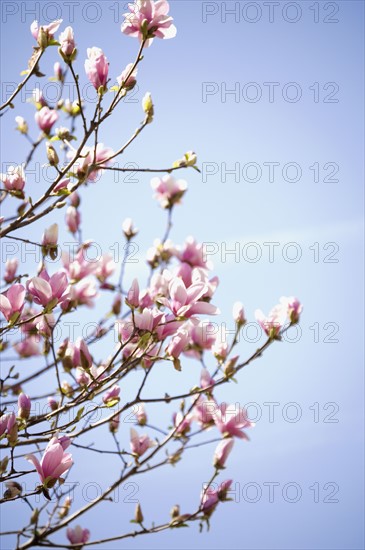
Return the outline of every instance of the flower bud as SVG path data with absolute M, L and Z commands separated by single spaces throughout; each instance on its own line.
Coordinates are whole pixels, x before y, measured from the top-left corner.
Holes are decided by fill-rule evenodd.
M 6 455 L 0 462 L 0 474 L 2 474 L 6 472 L 9 460 L 9 459 Z
M 141 508 L 140 503 L 137 503 L 135 511 L 135 522 L 141 524 L 144 520 L 144 519 Z
M 47 158 L 51 166 L 57 166 L 59 162 L 59 158 L 56 151 L 53 146 L 47 143 L 46 145 L 47 151 Z
M 174 519 L 180 515 L 180 509 L 179 505 L 174 505 L 170 511 L 170 515 L 172 519 Z
M 227 361 L 224 366 L 224 375 L 227 379 L 228 378 L 232 377 L 235 373 L 235 366 L 239 357 L 240 356 L 235 356 Z
M 111 433 L 116 433 L 118 430 L 120 422 L 120 415 L 117 415 L 112 418 L 109 423 L 109 429 Z
M 18 417 L 22 419 L 26 420 L 29 418 L 31 407 L 31 401 L 28 395 L 21 393 L 18 398 Z
M 154 113 L 154 107 L 152 99 L 150 92 L 147 92 L 143 98 L 142 101 L 142 106 L 145 113 L 147 117 L 147 124 L 151 123 L 153 121 Z
M 18 483 L 14 481 L 12 481 L 5 483 L 5 484 L 7 488 L 5 492 L 4 493 L 4 498 L 6 499 L 10 499 L 15 497 L 21 494 L 22 492 L 22 486 Z
M 25 134 L 29 133 L 28 132 L 28 125 L 26 121 L 23 117 L 19 116 L 17 116 L 16 115 L 15 120 L 17 124 L 16 130 L 20 131 L 20 133 Z
M 122 229 L 124 233 L 124 234 L 128 241 L 132 239 L 138 233 L 138 229 L 133 226 L 133 222 L 131 218 L 126 218 L 123 223 L 122 225 Z
M 232 310 L 234 320 L 238 326 L 243 326 L 246 322 L 243 306 L 241 302 L 236 302 L 233 306 L 233 312 Z
M 56 411 L 59 407 L 59 403 L 52 397 L 48 397 L 47 399 L 49 407 L 50 407 L 52 411 Z

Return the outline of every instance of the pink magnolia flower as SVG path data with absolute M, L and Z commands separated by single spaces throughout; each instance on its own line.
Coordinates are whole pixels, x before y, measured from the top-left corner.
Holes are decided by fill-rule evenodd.
M 94 274 L 98 267 L 98 262 L 94 260 L 89 259 L 87 251 L 87 246 L 86 244 L 80 248 L 80 249 L 72 259 L 69 254 L 65 252 L 62 253 L 62 262 L 64 267 L 68 274 L 69 278 L 73 281 L 80 281 L 89 275 Z
M 119 401 L 120 387 L 117 385 L 115 385 L 111 388 L 104 394 L 103 399 L 104 404 L 108 405 L 110 403 L 114 403 L 115 401 Z
M 51 313 L 47 314 L 45 314 L 36 319 L 35 320 L 35 327 L 38 333 L 47 338 L 51 337 L 52 331 L 53 329 L 56 324 L 55 316 Z
M 44 486 L 49 488 L 53 487 L 56 482 L 61 476 L 65 472 L 72 466 L 73 462 L 71 454 L 65 453 L 61 442 L 56 436 L 51 439 L 46 448 L 40 462 L 37 457 L 32 454 L 27 455 L 25 458 L 34 465 L 39 475 L 41 481 Z
M 21 393 L 18 398 L 18 417 L 24 419 L 28 419 L 30 414 L 31 406 L 31 401 L 29 396 L 23 393 Z
M 0 417 L 0 437 L 5 434 L 5 433 L 9 435 L 13 433 L 15 430 L 15 426 L 17 426 L 16 421 L 16 417 L 14 412 L 11 412 Z
M 22 310 L 24 306 L 25 293 L 25 289 L 23 285 L 19 284 L 14 284 L 8 289 L 6 293 L 0 295 L 0 310 L 8 322 L 12 320 L 16 321 L 19 317 Z
M 186 240 L 183 248 L 178 250 L 176 255 L 178 259 L 182 262 L 186 262 L 193 267 L 197 267 L 210 268 L 211 266 L 207 259 L 207 255 L 205 252 L 203 244 L 198 244 L 193 237 L 189 236 Z
M 75 49 L 76 45 L 75 46 L 74 34 L 73 30 L 71 26 L 67 26 L 66 28 L 59 36 L 60 49 L 64 57 L 69 58 L 73 53 Z
M 98 91 L 100 87 L 105 88 L 106 86 L 108 76 L 109 66 L 108 60 L 101 49 L 96 47 L 92 47 L 87 49 L 88 58 L 85 62 L 85 69 L 87 76 L 97 91 Z
M 156 177 L 151 179 L 151 186 L 155 193 L 154 197 L 159 201 L 162 208 L 171 208 L 174 204 L 179 203 L 182 197 L 187 189 L 187 182 L 184 180 L 176 180 L 170 175 L 166 175 L 161 178 Z
M 140 306 L 139 297 L 139 287 L 138 280 L 134 279 L 130 288 L 127 295 L 127 301 L 129 305 L 136 308 Z
M 64 74 L 60 63 L 59 62 L 55 62 L 53 67 L 54 73 L 54 78 L 58 81 L 62 82 L 64 79 Z
M 31 335 L 24 339 L 23 339 L 18 343 L 14 345 L 14 348 L 19 355 L 20 356 L 25 358 L 40 355 L 41 353 L 39 345 L 40 339 L 36 336 Z
M 144 330 L 149 332 L 153 332 L 157 327 L 161 320 L 163 319 L 164 315 L 163 313 L 156 309 L 152 309 L 144 308 L 142 312 L 136 312 L 134 318 L 136 327 L 140 329 L 140 330 Z
M 227 494 L 232 484 L 232 480 L 227 480 L 222 482 L 219 487 L 215 490 L 211 485 L 206 489 L 202 491 L 201 498 L 201 508 L 204 513 L 209 516 L 215 509 L 219 501 L 223 501 L 227 500 Z
M 72 357 L 72 362 L 74 367 L 81 367 L 87 370 L 91 368 L 93 361 L 87 345 L 84 340 L 80 337 L 78 337 L 74 345 L 71 344 L 70 346 Z
M 192 318 L 187 326 L 189 332 L 190 340 L 190 345 L 187 350 L 184 351 L 185 355 L 199 359 L 201 358 L 203 350 L 210 350 L 215 343 L 217 330 L 216 325 L 210 322 L 200 321 Z
M 72 206 L 69 206 L 66 211 L 65 219 L 67 226 L 69 230 L 72 234 L 76 234 L 78 230 L 81 223 L 81 215 L 79 211 L 79 210 Z
M 33 21 L 30 27 L 31 32 L 33 36 L 40 46 L 44 48 L 48 45 L 50 40 L 52 40 L 59 27 L 63 20 L 59 19 L 54 21 L 47 25 L 39 26 L 38 22 L 37 20 Z
M 64 271 L 59 271 L 50 277 L 45 269 L 43 270 L 38 277 L 35 277 L 27 281 L 27 290 L 32 295 L 35 302 L 36 303 L 52 309 L 58 304 L 62 304 L 68 297 L 68 280 Z
M 144 426 L 147 422 L 147 416 L 143 403 L 141 403 L 137 405 L 137 411 L 135 414 L 137 422 L 140 426 Z
M 254 425 L 249 421 L 245 409 L 238 408 L 234 405 L 228 405 L 223 403 L 213 411 L 213 415 L 214 421 L 217 427 L 222 434 L 230 437 L 235 436 L 239 438 L 248 440 L 248 436 L 242 430 L 242 428 L 248 428 Z
M 10 166 L 8 169 L 6 174 L 2 173 L 0 177 L 2 182 L 3 182 L 6 189 L 11 192 L 18 192 L 19 196 L 24 197 L 23 191 L 25 184 L 25 175 L 23 165 L 17 166 Z
M 189 342 L 189 335 L 187 331 L 181 328 L 172 339 L 166 350 L 168 355 L 174 358 L 178 358 L 184 349 L 185 349 Z
M 185 435 L 190 431 L 191 425 L 192 422 L 194 418 L 193 414 L 188 414 L 185 416 L 180 410 L 178 413 L 174 413 L 173 416 L 173 425 L 176 430 L 174 435 Z
M 53 109 L 51 109 L 47 106 L 45 106 L 35 113 L 35 120 L 39 127 L 45 134 L 49 134 L 54 124 L 58 119 L 58 112 Z
M 76 174 L 80 181 L 95 182 L 103 172 L 103 170 L 99 168 L 92 168 L 93 164 L 99 164 L 107 166 L 111 163 L 107 160 L 113 153 L 113 149 L 105 147 L 103 143 L 97 143 L 96 151 L 94 147 L 84 147 L 81 152 L 81 155 L 75 164 Z M 72 158 L 72 153 L 69 158 Z
M 12 283 L 15 278 L 16 272 L 18 267 L 18 263 L 19 263 L 17 258 L 12 258 L 14 259 L 8 259 L 5 264 L 5 270 L 3 278 L 5 282 L 9 284 Z
M 66 534 L 67 532 L 67 537 L 71 544 L 78 544 L 81 546 L 80 547 L 88 541 L 90 537 L 90 531 L 87 529 L 83 529 L 78 525 L 74 527 L 76 528 L 68 528 Z
M 116 268 L 116 265 L 113 258 L 110 254 L 103 254 L 97 263 L 97 266 L 95 270 L 95 274 L 98 279 L 101 283 L 105 283 L 105 282 L 114 272 Z
M 62 194 L 62 191 L 68 191 L 72 188 L 72 184 L 70 184 L 70 179 L 68 178 L 64 178 L 58 182 L 53 188 L 52 195 Z
M 32 92 L 32 100 L 35 105 L 36 109 L 39 110 L 44 106 L 48 106 L 47 101 L 43 95 L 43 91 L 39 88 L 35 88 Z
M 214 414 L 218 407 L 217 403 L 211 399 L 205 399 L 201 396 L 198 400 L 194 407 L 194 412 L 193 412 L 195 420 L 203 427 L 207 428 L 214 425 Z
M 215 468 L 224 468 L 227 459 L 233 447 L 234 443 L 234 438 L 224 438 L 218 445 L 215 451 L 213 459 L 213 464 Z
M 200 283 L 193 284 L 187 288 L 180 278 L 173 278 L 169 285 L 170 300 L 160 298 L 162 303 L 171 309 L 175 316 L 188 318 L 194 315 L 201 314 L 218 314 L 219 312 L 217 307 L 207 302 L 199 301 L 206 291 L 206 287 L 204 284 Z
M 124 14 L 125 20 L 120 28 L 122 32 L 133 37 L 137 37 L 141 43 L 143 39 L 147 39 L 146 46 L 150 45 L 154 37 L 165 39 L 176 37 L 176 28 L 173 24 L 173 18 L 168 16 L 169 8 L 169 3 L 165 0 L 157 0 L 156 2 L 152 0 L 137 0 L 132 4 L 128 4 L 130 13 Z
M 132 73 L 131 72 L 133 65 L 133 63 L 129 63 L 126 67 L 122 72 L 117 78 L 118 85 L 121 86 L 123 85 L 123 89 L 130 90 L 135 86 L 136 82 L 136 78 L 138 70 L 137 68 L 134 69 Z
M 261 327 L 270 338 L 277 338 L 280 332 L 286 321 L 287 317 L 287 305 L 282 303 L 275 306 L 270 312 L 268 316 L 265 316 L 261 309 L 257 309 L 255 312 L 255 317 Z
M 298 299 L 292 296 L 290 297 L 282 297 L 280 298 L 280 302 L 286 309 L 287 316 L 289 319 L 291 323 L 297 323 L 299 320 L 300 315 L 303 309 L 303 307 Z
M 76 307 L 81 305 L 85 305 L 88 307 L 94 307 L 94 300 L 98 294 L 94 281 L 88 280 L 83 280 L 77 284 L 72 286 L 67 300 L 64 301 L 61 306 L 63 310 L 68 310 L 69 307 Z
M 138 457 L 142 456 L 148 449 L 156 445 L 156 443 L 150 439 L 148 435 L 143 435 L 139 436 L 135 429 L 131 427 L 130 432 L 130 446 L 132 453 Z
M 211 377 L 209 372 L 208 369 L 204 368 L 203 368 L 201 372 L 200 381 L 200 387 L 204 389 L 205 389 L 211 386 L 214 386 L 215 382 L 213 378 Z M 212 391 L 213 387 L 212 389 L 209 391 Z

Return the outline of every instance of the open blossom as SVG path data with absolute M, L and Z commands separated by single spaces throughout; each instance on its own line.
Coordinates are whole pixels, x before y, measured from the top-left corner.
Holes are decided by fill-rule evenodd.
M 19 284 L 13 284 L 4 294 L 0 294 L 0 310 L 2 314 L 3 314 L 7 321 L 16 320 L 19 316 L 24 306 L 25 293 L 25 289 L 23 285 Z
M 204 389 L 214 385 L 215 383 L 214 379 L 211 377 L 209 372 L 208 369 L 204 368 L 203 368 L 201 372 L 200 381 L 200 387 Z M 213 389 L 209 390 L 212 391 L 212 390 Z
M 31 406 L 31 401 L 28 395 L 21 393 L 18 398 L 18 417 L 24 419 L 28 419 L 30 414 Z
M 170 175 L 166 175 L 161 178 L 156 177 L 151 179 L 151 186 L 155 193 L 155 198 L 159 201 L 162 208 L 171 208 L 174 204 L 179 203 L 182 197 L 187 189 L 187 182 L 184 180 L 176 180 Z
M 104 404 L 108 405 L 110 403 L 115 403 L 115 401 L 119 401 L 120 387 L 117 385 L 115 385 L 104 394 L 103 399 Z
M 211 515 L 217 505 L 219 501 L 227 500 L 227 494 L 232 484 L 232 480 L 226 480 L 220 484 L 217 490 L 210 486 L 202 491 L 201 498 L 201 507 L 203 512 L 207 515 Z
M 56 436 L 51 439 L 46 448 L 40 462 L 37 457 L 32 454 L 27 455 L 26 459 L 34 465 L 38 473 L 42 483 L 46 487 L 53 487 L 56 481 L 60 478 L 62 474 L 69 470 L 73 463 L 71 454 L 64 452 L 65 442 L 62 446 L 62 440 L 59 440 Z
M 97 263 L 97 266 L 95 270 L 95 274 L 98 279 L 101 283 L 105 283 L 105 282 L 114 272 L 116 268 L 116 265 L 111 254 L 103 254 Z
M 5 188 L 9 191 L 13 191 L 22 192 L 24 188 L 25 184 L 25 175 L 23 165 L 17 166 L 10 166 L 8 169 L 6 174 L 2 173 L 0 177 L 2 182 L 4 183 Z
M 300 315 L 303 309 L 303 307 L 297 298 L 293 297 L 282 297 L 280 298 L 280 302 L 286 309 L 287 316 L 291 323 L 297 323 L 299 320 Z
M 47 106 L 43 106 L 40 110 L 35 113 L 35 120 L 39 127 L 45 134 L 49 134 L 54 124 L 58 119 L 58 115 L 57 110 L 51 109 Z
M 215 468 L 223 468 L 228 457 L 233 447 L 234 443 L 234 438 L 224 438 L 218 445 L 214 453 L 213 462 Z
M 185 349 L 189 342 L 189 335 L 186 330 L 180 329 L 172 339 L 169 345 L 166 350 L 168 355 L 174 358 L 178 358 L 184 349 Z
M 180 410 L 178 413 L 174 413 L 173 416 L 173 424 L 176 431 L 175 432 L 176 435 L 186 435 L 190 430 L 191 424 L 194 418 L 193 414 L 189 414 L 185 415 Z
M 123 83 L 123 88 L 127 90 L 130 90 L 135 86 L 136 82 L 136 78 L 138 69 L 136 67 L 131 73 L 131 71 L 133 67 L 133 63 L 129 63 L 126 67 L 122 72 L 117 78 L 118 85 L 121 86 Z
M 161 298 L 161 302 L 165 305 L 170 308 L 173 313 L 178 317 L 183 317 L 187 318 L 199 314 L 218 314 L 219 312 L 217 307 L 207 302 L 199 301 L 206 291 L 206 287 L 204 284 L 200 283 L 193 284 L 187 288 L 185 286 L 182 280 L 178 278 L 173 278 L 169 285 L 170 300 Z
M 9 284 L 12 283 L 15 278 L 16 272 L 18 267 L 18 263 L 19 263 L 17 258 L 11 258 L 13 259 L 8 259 L 5 264 L 5 271 L 3 277 L 4 281 Z
M 186 239 L 183 249 L 178 249 L 176 256 L 180 261 L 188 264 L 192 267 L 198 267 L 209 268 L 211 267 L 207 259 L 208 254 L 203 245 L 196 242 L 194 238 L 191 236 Z
M 105 147 L 103 143 L 97 143 L 96 151 L 94 147 L 84 147 L 81 152 L 80 157 L 75 164 L 76 174 L 80 181 L 95 182 L 103 172 L 101 168 L 92 168 L 92 164 L 100 164 L 107 166 L 111 163 L 107 159 L 113 154 L 113 150 L 111 148 Z M 72 158 L 74 154 L 70 154 L 69 157 Z
M 39 337 L 34 335 L 30 335 L 30 336 L 26 338 L 21 340 L 21 341 L 14 345 L 14 348 L 20 357 L 24 357 L 24 358 L 36 356 L 41 354 L 39 344 Z
M 280 303 L 273 308 L 267 316 L 265 316 L 261 309 L 257 309 L 255 312 L 255 317 L 261 327 L 270 338 L 277 338 L 287 319 L 287 304 Z
M 143 435 L 139 436 L 137 432 L 134 428 L 130 428 L 130 446 L 132 453 L 139 457 L 143 455 L 148 449 L 156 445 L 154 441 L 150 439 L 148 435 Z
M 70 292 L 67 300 L 64 301 L 61 306 L 63 310 L 67 310 L 70 306 L 75 307 L 82 305 L 86 305 L 88 307 L 94 307 L 94 300 L 98 294 L 96 287 L 95 282 L 91 280 L 84 280 L 74 285 L 71 286 Z
M 124 14 L 125 19 L 121 27 L 122 32 L 133 37 L 138 37 L 140 42 L 147 38 L 146 46 L 150 45 L 154 37 L 165 39 L 176 37 L 176 28 L 173 24 L 173 18 L 168 16 L 169 10 L 169 3 L 165 0 L 137 0 L 132 4 L 128 4 L 130 13 Z
M 71 544 L 78 544 L 81 546 L 80 547 L 88 541 L 90 537 L 90 531 L 87 529 L 83 529 L 78 525 L 74 527 L 76 528 L 68 528 L 66 534 L 67 532 L 67 537 Z
M 50 277 L 45 269 L 43 270 L 38 277 L 34 277 L 27 282 L 27 290 L 32 295 L 35 302 L 45 307 L 54 307 L 58 304 L 62 304 L 68 297 L 68 280 L 64 271 L 59 271 Z
M 69 278 L 73 281 L 79 281 L 83 279 L 87 276 L 91 274 L 95 273 L 98 266 L 98 262 L 88 260 L 87 249 L 87 243 L 84 244 L 72 259 L 69 254 L 65 252 L 62 253 L 62 262 L 64 267 L 68 274 Z
M 64 55 L 61 55 L 65 58 L 70 58 L 75 50 L 75 45 L 74 34 L 73 30 L 71 26 L 67 26 L 65 30 L 59 35 L 60 51 Z
M 108 60 L 101 49 L 97 47 L 87 48 L 88 59 L 85 62 L 85 69 L 87 76 L 97 91 L 98 91 L 100 87 L 105 88 L 107 82 L 109 66 Z
M 229 405 L 223 403 L 213 411 L 214 422 L 219 430 L 224 436 L 228 436 L 230 437 L 235 436 L 242 439 L 248 439 L 247 434 L 241 430 L 244 428 L 248 428 L 254 425 L 250 422 L 244 409 L 238 408 L 234 405 Z
M 37 20 L 33 21 L 30 27 L 31 32 L 33 36 L 40 46 L 43 48 L 47 47 L 49 43 L 53 38 L 59 27 L 62 22 L 62 18 L 54 21 L 47 25 L 39 26 L 38 22 Z
M 134 317 L 135 321 L 135 324 L 138 329 L 143 330 L 150 332 L 155 331 L 160 323 L 164 317 L 164 314 L 155 308 L 155 309 L 144 308 L 142 312 L 136 312 Z

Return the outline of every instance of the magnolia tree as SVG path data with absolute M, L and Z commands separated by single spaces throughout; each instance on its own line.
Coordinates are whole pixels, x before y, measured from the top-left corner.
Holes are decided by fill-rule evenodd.
M 34 118 L 41 134 L 35 141 L 29 135 L 27 121 L 20 115 L 15 117 L 18 132 L 31 143 L 26 160 L 2 174 L 1 202 L 6 209 L 1 219 L 1 237 L 38 246 L 41 261 L 30 275 L 22 273 L 19 257 L 6 259 L 0 303 L 2 317 L 0 350 L 5 358 L 12 347 L 18 357 L 4 362 L 0 382 L 3 399 L 0 413 L 1 481 L 5 482 L 1 503 L 7 507 L 20 500 L 28 511 L 26 524 L 4 534 L 13 535 L 16 548 L 47 547 L 77 548 L 177 528 L 196 522 L 204 529 L 220 502 L 228 500 L 232 480 L 220 477 L 236 439 L 248 439 L 245 430 L 253 426 L 245 410 L 219 401 L 220 387 L 235 380 L 241 370 L 258 357 L 292 325 L 298 322 L 302 307 L 296 298 L 283 296 L 267 317 L 257 309 L 255 316 L 266 336 L 264 344 L 249 357 L 241 359 L 237 352 L 238 336 L 247 319 L 240 301 L 232 307 L 236 334 L 230 337 L 221 325 L 220 329 L 208 318 L 220 312 L 213 299 L 219 280 L 212 273 L 203 246 L 190 237 L 180 247 L 169 240 L 173 213 L 188 188 L 186 181 L 172 177 L 174 172 L 190 169 L 198 170 L 196 154 L 191 151 L 165 169 L 117 167 L 114 162 L 154 119 L 154 106 L 150 92 L 142 100 L 144 120 L 125 144 L 107 148 L 99 141 L 104 123 L 121 107 L 121 101 L 136 86 L 137 71 L 154 39 L 174 38 L 176 31 L 167 1 L 138 0 L 124 16 L 121 32 L 138 39 L 139 45 L 135 60 L 112 75 L 106 55 L 98 46 L 87 48 L 87 60 L 81 61 L 72 27 L 60 31 L 61 19 L 44 26 L 34 20 L 30 29 L 36 43 L 23 79 L 1 108 L 5 117 L 11 116 L 23 87 L 34 76 L 42 77 L 40 66 L 43 56 L 55 56 L 54 76 L 63 92 L 65 81 L 72 83 L 76 99 L 65 97 L 52 106 L 38 89 L 34 94 Z M 135 277 L 130 287 L 123 282 L 129 249 L 138 231 L 129 217 L 121 225 L 121 239 L 125 239 L 125 258 L 117 262 L 107 253 L 91 262 L 87 253 L 92 241 L 81 238 L 81 189 L 98 181 L 107 170 L 155 173 L 151 182 L 155 198 L 168 217 L 165 235 L 156 241 L 145 257 L 151 273 L 146 284 Z M 180 503 L 172 502 L 164 523 L 158 524 L 143 515 L 143 502 L 137 503 L 131 529 L 110 536 L 110 525 L 102 537 L 94 537 L 87 512 L 104 501 L 112 501 L 115 490 L 127 481 L 156 469 L 170 468 L 190 454 L 190 448 L 213 444 L 210 477 L 206 474 L 209 464 L 201 467 L 206 483 L 196 490 L 196 508 L 180 511 Z M 73 500 L 74 467 L 92 455 L 96 479 L 107 453 L 115 459 L 114 480 L 95 498 L 80 507 Z M 167 368 L 181 378 L 187 361 L 196 363 L 196 373 L 185 388 L 179 381 L 179 392 L 153 395 L 148 389 L 152 371 L 162 380 Z M 96 327 L 88 336 L 67 336 L 59 341 L 55 335 L 66 319 L 79 319 L 83 309 L 94 307 Z M 53 173 L 52 184 L 39 196 L 27 183 L 27 170 L 35 152 L 45 155 L 43 161 Z M 72 254 L 61 247 L 58 223 L 49 224 L 61 208 L 65 211 L 65 230 L 72 234 L 76 244 Z M 91 118 L 86 112 L 80 81 L 86 75 L 96 92 Z M 39 220 L 44 223 L 42 237 L 37 242 L 24 238 L 24 229 Z M 107 355 L 98 359 L 94 345 L 111 337 Z M 161 409 L 160 425 L 151 424 L 148 419 L 154 407 Z M 128 434 L 120 429 L 122 413 L 131 412 Z M 93 435 L 100 441 L 99 433 L 104 434 L 100 447 L 89 443 Z M 98 223 L 108 224 L 98 210 Z M 105 312 L 97 303 L 108 304 Z M 215 435 L 206 439 L 208 430 Z

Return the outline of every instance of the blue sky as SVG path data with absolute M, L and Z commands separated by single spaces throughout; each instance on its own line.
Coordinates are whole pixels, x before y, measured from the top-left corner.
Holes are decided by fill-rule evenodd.
M 150 90 L 155 104 L 155 119 L 120 161 L 143 167 L 168 166 L 190 148 L 196 151 L 203 175 L 191 171 L 180 174 L 189 182 L 189 191 L 174 215 L 173 241 L 180 245 L 189 234 L 201 242 L 215 243 L 211 259 L 221 283 L 215 298 L 229 329 L 232 303 L 241 299 L 251 322 L 257 306 L 267 312 L 282 295 L 297 295 L 304 304 L 299 341 L 276 344 L 240 375 L 239 384 L 227 386 L 219 392 L 219 400 L 243 405 L 251 403 L 263 414 L 250 434 L 250 442 L 237 442 L 224 476 L 235 480 L 235 501 L 220 506 L 213 519 L 211 531 L 200 536 L 196 527 L 109 545 L 108 549 L 200 548 L 265 549 L 363 549 L 363 179 L 363 25 L 363 2 L 279 2 L 272 19 L 265 2 L 206 2 L 182 0 L 169 3 L 179 33 L 173 41 L 154 41 L 138 71 L 138 88 L 101 132 L 101 141 L 115 149 L 128 138 L 142 119 L 140 100 Z M 26 10 L 39 9 L 41 23 L 58 15 L 74 27 L 79 52 L 76 64 L 85 85 L 83 66 L 87 46 L 101 46 L 110 61 L 110 75 L 116 77 L 136 55 L 137 42 L 120 33 L 124 2 L 77 2 L 71 22 L 68 3 L 56 3 L 2 2 L 2 94 L 25 67 L 34 41 L 28 29 L 34 17 Z M 153 240 L 164 233 L 165 215 L 153 200 L 148 175 L 133 175 L 133 181 L 107 173 L 99 183 L 82 190 L 83 237 L 95 240 L 105 253 L 120 239 L 122 221 L 129 215 L 139 228 L 137 263 L 127 265 L 127 280 L 148 275 L 142 256 Z M 174 468 L 138 480 L 137 495 L 149 520 L 162 521 L 177 501 L 186 512 L 196 505 L 202 483 L 208 479 L 213 447 L 201 447 Z M 2 122 L 2 163 L 21 163 L 28 146 L 13 129 L 15 114 L 25 116 L 35 137 L 34 110 L 24 93 Z M 126 496 L 132 489 L 126 488 L 119 505 L 104 504 L 79 522 L 91 529 L 93 539 L 103 536 L 106 522 L 109 536 L 127 527 L 135 506 Z M 114 462 L 105 459 L 76 465 L 70 477 L 79 481 L 74 500 L 82 504 L 90 480 L 97 479 L 103 488 L 111 482 Z M 149 395 L 156 395 L 162 385 L 198 380 L 199 367 L 187 364 L 184 374 L 159 372 L 151 380 Z M 44 172 L 28 177 L 35 196 L 45 187 Z M 248 333 L 238 347 L 243 358 L 258 346 Z M 14 528 L 18 520 L 9 505 L 2 517 L 3 527 Z M 57 50 L 49 50 L 42 68 L 49 71 L 57 57 Z M 84 311 L 79 320 L 98 319 L 97 311 Z M 40 237 L 43 223 L 29 230 L 31 237 Z M 149 414 L 159 422 L 166 413 L 152 409 Z M 121 442 L 127 441 L 129 424 L 120 429 Z M 102 432 L 96 441 L 111 446 L 112 442 Z M 27 507 L 17 503 L 17 515 L 26 517 Z M 25 262 L 28 270 L 36 268 L 30 255 Z M 269 497 L 269 483 L 275 483 L 273 503 Z M 291 491 L 300 490 L 302 496 L 294 503 Z M 63 213 L 57 212 L 51 220 L 62 222 Z M 301 414 L 297 422 L 289 421 L 296 410 Z M 270 422 L 269 407 L 274 407 L 274 420 Z M 55 84 L 46 84 L 50 98 Z M 101 359 L 110 349 L 99 348 Z M 45 159 L 40 155 L 34 159 L 41 165 Z M 44 88 L 46 79 L 34 79 Z M 224 7 L 237 11 L 224 15 Z M 27 86 L 28 97 L 35 82 Z M 254 503 L 256 490 L 262 496 Z

